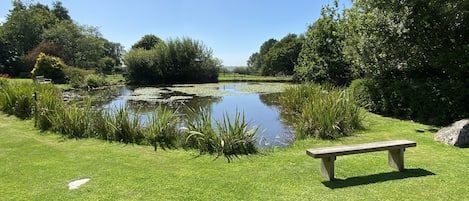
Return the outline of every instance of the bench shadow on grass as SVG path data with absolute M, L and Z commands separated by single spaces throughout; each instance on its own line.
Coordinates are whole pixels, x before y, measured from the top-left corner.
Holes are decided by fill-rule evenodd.
M 343 179 L 336 179 L 332 181 L 326 181 L 322 182 L 325 186 L 331 189 L 343 188 L 355 186 L 364 185 L 382 182 L 393 180 L 397 180 L 415 177 L 421 177 L 435 175 L 435 174 L 431 172 L 420 168 L 415 169 L 405 169 L 404 171 L 400 172 L 395 171 L 393 172 L 382 173 L 371 175 L 364 176 L 354 177 Z

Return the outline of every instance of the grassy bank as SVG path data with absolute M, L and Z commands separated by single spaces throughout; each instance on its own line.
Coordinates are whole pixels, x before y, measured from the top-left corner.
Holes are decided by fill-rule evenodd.
M 0 113 L 0 185 L 0 200 L 429 200 L 469 200 L 467 173 L 469 168 L 469 149 L 454 148 L 434 142 L 432 132 L 418 133 L 414 130 L 428 127 L 424 125 L 392 119 L 369 114 L 365 120 L 366 131 L 362 131 L 354 136 L 343 138 L 338 142 L 312 140 L 300 141 L 288 149 L 268 151 L 263 155 L 244 157 L 229 164 L 222 160 L 215 160 L 209 156 L 194 158 L 199 153 L 181 150 L 153 151 L 153 147 L 125 145 L 90 139 L 82 140 L 64 140 L 57 135 L 40 132 L 33 128 L 33 121 L 23 121 Z M 407 171 L 402 173 L 394 172 L 387 164 L 387 152 L 379 152 L 338 157 L 336 164 L 336 177 L 342 180 L 331 183 L 319 175 L 319 160 L 308 157 L 305 153 L 306 148 L 346 144 L 364 143 L 392 139 L 409 139 L 417 142 L 417 147 L 407 149 L 405 157 Z M 66 186 L 70 181 L 88 177 L 92 180 L 77 190 L 69 191 Z
M 221 82 L 241 81 L 253 81 L 272 82 L 291 82 L 293 77 L 289 76 L 282 77 L 268 76 L 248 75 L 245 75 L 234 73 L 220 73 L 218 79 Z

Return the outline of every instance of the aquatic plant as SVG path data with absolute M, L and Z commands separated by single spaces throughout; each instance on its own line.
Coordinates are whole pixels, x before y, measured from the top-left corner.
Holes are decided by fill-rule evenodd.
M 335 139 L 344 136 L 350 135 L 353 130 L 361 128 L 361 123 L 364 112 L 355 99 L 352 93 L 346 89 L 341 89 L 331 86 L 323 86 L 315 84 L 304 84 L 296 86 L 290 87 L 281 95 L 280 101 L 285 111 L 293 116 L 295 122 L 294 126 L 296 137 L 300 139 L 311 137 L 323 139 Z
M 186 145 L 189 147 L 198 149 L 201 154 L 216 154 L 217 158 L 223 155 L 229 162 L 234 158 L 240 155 L 248 155 L 258 153 L 256 139 L 255 135 L 259 129 L 256 127 L 250 127 L 248 123 L 245 120 L 244 115 L 237 111 L 233 120 L 230 119 L 230 115 L 226 112 L 222 121 L 216 119 L 216 129 L 213 129 L 211 116 L 209 111 L 205 109 L 199 109 L 199 116 L 193 121 L 188 124 L 188 136 L 186 140 Z
M 144 133 L 145 137 L 150 143 L 154 148 L 155 152 L 159 145 L 162 149 L 169 148 L 176 148 L 178 140 L 177 125 L 181 119 L 177 116 L 176 111 L 172 111 L 164 107 L 160 104 L 147 118 L 148 120 L 147 125 L 147 129 Z

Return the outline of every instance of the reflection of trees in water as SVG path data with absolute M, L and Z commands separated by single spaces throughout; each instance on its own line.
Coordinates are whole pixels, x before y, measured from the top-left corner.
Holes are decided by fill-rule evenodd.
M 162 106 L 174 111 L 177 109 L 178 113 L 187 114 L 188 112 L 188 108 L 192 108 L 197 110 L 201 108 L 211 111 L 212 105 L 221 101 L 223 97 L 193 97 L 193 99 L 185 100 L 177 100 L 169 102 L 153 103 L 146 102 L 140 101 L 128 101 L 127 104 L 128 108 L 134 111 L 138 111 L 142 113 L 149 113 L 153 111 L 157 107 L 161 104 Z
M 261 102 L 270 107 L 272 107 L 273 106 L 278 108 L 279 104 L 280 106 L 279 98 L 281 94 L 282 93 L 271 93 L 269 94 L 259 94 L 259 98 Z
M 99 107 L 103 107 L 105 105 L 109 104 L 114 100 L 120 96 L 124 95 L 131 92 L 129 89 L 123 86 L 114 86 L 116 87 L 112 87 L 94 90 L 80 90 L 73 93 L 75 93 L 87 99 L 91 100 L 93 106 Z
M 276 108 L 279 112 L 280 117 L 282 121 L 288 125 L 293 125 L 293 116 L 292 114 L 288 114 L 283 110 L 282 109 L 280 102 L 280 97 L 282 93 L 273 93 L 269 94 L 260 94 L 259 97 L 260 101 L 264 104 L 270 107 Z

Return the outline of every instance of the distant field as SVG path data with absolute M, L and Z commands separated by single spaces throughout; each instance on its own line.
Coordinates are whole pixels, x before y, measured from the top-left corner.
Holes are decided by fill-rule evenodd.
M 268 76 L 248 75 L 243 75 L 235 73 L 220 73 L 218 78 L 220 82 L 231 81 L 251 81 L 278 82 L 290 82 L 292 81 L 292 77 L 290 76 L 276 77 L 272 76 Z

